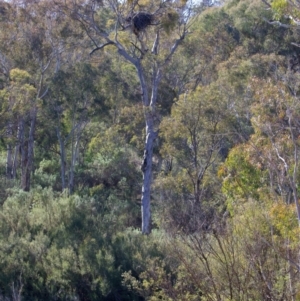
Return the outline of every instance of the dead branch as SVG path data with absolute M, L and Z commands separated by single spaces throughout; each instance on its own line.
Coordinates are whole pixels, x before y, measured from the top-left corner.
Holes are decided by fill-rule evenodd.
M 270 21 L 265 18 L 263 18 L 265 22 L 266 21 L 268 24 L 272 25 L 276 25 L 280 27 L 282 27 L 288 29 L 292 26 L 279 22 L 281 21 Z
M 115 43 L 111 41 L 110 41 L 106 43 L 101 45 L 102 46 L 99 46 L 94 49 L 90 52 L 90 56 L 91 55 L 95 52 L 104 48 L 109 45 L 115 45 Z

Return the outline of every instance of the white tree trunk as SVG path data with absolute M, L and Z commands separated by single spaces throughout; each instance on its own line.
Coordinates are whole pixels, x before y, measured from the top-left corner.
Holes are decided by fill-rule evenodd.
M 143 178 L 142 195 L 141 202 L 142 224 L 142 234 L 150 234 L 151 230 L 151 216 L 150 205 L 151 193 L 152 171 L 152 166 L 153 146 L 156 135 L 153 130 L 147 127 L 146 132 L 146 139 L 145 143 L 144 152 L 143 162 L 141 168 L 143 174 Z
M 142 225 L 142 234 L 150 234 L 151 230 L 151 212 L 150 208 L 151 194 L 152 172 L 152 164 L 153 150 L 154 142 L 157 136 L 157 132 L 155 129 L 155 107 L 156 105 L 158 88 L 161 77 L 160 70 L 155 70 L 152 81 L 151 90 L 151 100 L 149 99 L 148 90 L 145 79 L 143 69 L 141 65 L 139 60 L 135 65 L 137 70 L 140 82 L 142 95 L 142 99 L 144 107 L 145 120 L 146 126 L 146 138 L 144 148 L 144 154 L 141 169 L 143 173 L 143 179 L 142 192 L 141 203 Z

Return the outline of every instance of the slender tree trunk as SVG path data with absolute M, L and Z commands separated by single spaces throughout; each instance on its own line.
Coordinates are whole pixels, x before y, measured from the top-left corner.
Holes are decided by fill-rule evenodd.
M 12 179 L 13 175 L 12 172 L 13 168 L 12 153 L 12 147 L 10 143 L 8 144 L 7 145 L 7 152 L 6 169 L 6 175 L 7 179 Z
M 80 121 L 76 126 L 75 121 L 73 121 L 73 129 L 71 133 L 72 134 L 71 145 L 71 159 L 69 173 L 69 181 L 68 185 L 69 189 L 69 193 L 72 194 L 74 189 L 74 180 L 75 166 L 78 159 L 79 147 L 79 143 L 82 131 L 85 125 L 85 122 Z
M 26 182 L 27 172 L 26 165 L 27 167 L 27 162 L 28 156 L 27 158 L 28 148 L 27 150 L 28 144 L 26 143 L 25 124 L 25 120 L 23 116 L 21 117 L 20 118 L 18 127 L 20 151 L 21 173 L 21 187 L 25 192 L 26 190 Z
M 71 156 L 70 165 L 68 181 L 69 194 L 71 194 L 73 193 L 74 185 L 74 175 L 75 161 L 76 161 L 74 149 L 75 149 L 74 142 L 74 138 L 75 134 L 73 133 L 72 132 L 71 145 Z
M 34 164 L 34 138 L 36 126 L 37 110 L 37 108 L 34 108 L 31 113 L 31 117 L 29 133 L 28 139 L 27 154 L 26 176 L 26 180 L 25 187 L 26 191 L 30 191 L 31 179 L 31 174 L 33 170 Z
M 25 122 L 24 118 L 22 118 L 19 126 L 21 135 L 20 145 L 21 153 L 21 171 L 22 169 L 21 178 L 21 186 L 24 191 L 29 191 L 31 182 L 31 171 L 33 170 L 34 156 L 34 138 L 36 123 L 37 114 L 37 110 L 35 107 L 30 113 L 30 125 L 28 134 L 28 138 L 26 140 L 25 127 Z
M 61 170 L 61 175 L 62 191 L 66 188 L 65 175 L 65 147 L 64 142 L 61 136 L 60 131 L 58 127 L 56 127 L 56 131 L 60 147 L 60 152 Z
M 77 161 L 78 155 L 78 149 L 79 145 L 80 133 L 78 133 L 76 134 L 75 135 L 75 141 L 74 143 L 74 138 L 72 138 L 72 148 L 71 153 L 72 151 L 71 158 L 70 166 L 69 179 L 69 193 L 72 194 L 74 189 L 74 178 L 75 166 Z M 82 130 L 80 129 L 79 129 L 79 132 Z
M 289 286 L 291 298 L 291 301 L 293 301 L 295 300 L 294 295 L 294 285 L 295 277 L 294 268 L 291 263 L 293 259 L 292 258 L 292 253 L 290 247 L 290 239 L 287 239 L 285 243 L 286 247 L 287 256 L 289 268 L 288 266 L 289 284 Z
M 8 179 L 12 179 L 13 177 L 13 167 L 12 150 L 12 145 L 10 141 L 7 145 L 7 152 L 6 169 L 6 176 Z M 12 137 L 12 133 L 13 135 L 12 129 L 12 125 L 10 121 L 7 128 L 7 134 L 9 141 Z
M 12 179 L 16 179 L 17 174 L 18 162 L 18 156 L 20 152 L 20 143 L 18 142 L 15 147 L 13 159 L 12 172 Z

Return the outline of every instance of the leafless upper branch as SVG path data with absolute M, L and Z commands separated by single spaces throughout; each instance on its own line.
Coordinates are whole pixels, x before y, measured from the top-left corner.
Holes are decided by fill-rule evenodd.
M 109 45 L 115 45 L 115 43 L 111 41 L 108 42 L 103 44 L 97 47 L 90 52 L 90 56 L 91 55 L 95 52 L 104 48 Z

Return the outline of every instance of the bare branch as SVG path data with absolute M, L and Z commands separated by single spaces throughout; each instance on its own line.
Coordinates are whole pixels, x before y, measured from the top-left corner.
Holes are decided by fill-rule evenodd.
M 85 31 L 87 35 L 96 47 L 97 47 L 97 43 L 96 42 L 90 34 L 86 25 L 81 19 L 77 20 L 81 23 L 84 28 Z
M 40 96 L 39 97 L 40 99 L 44 98 L 47 94 L 49 90 L 49 88 L 47 87 L 43 94 Z
M 151 49 L 152 54 L 153 54 L 157 55 L 158 53 L 159 37 L 159 29 L 156 34 L 156 36 L 155 40 L 153 44 L 152 51 Z
M 295 46 L 300 48 L 300 44 L 299 44 L 292 42 L 291 45 Z
M 137 68 L 139 60 L 140 59 L 136 59 L 128 54 L 128 52 L 122 47 L 120 43 L 116 42 L 118 43 L 115 43 L 115 44 L 118 49 L 118 53 L 124 57 L 124 58 L 130 62 Z
M 162 65 L 163 66 L 167 64 L 175 52 L 179 45 L 184 39 L 186 34 L 186 32 L 184 32 L 180 37 L 180 38 L 176 40 L 171 49 L 170 52 L 165 59 Z
M 266 1 L 268 0 L 262 0 L 262 2 L 268 6 L 270 8 L 271 8 L 271 4 Z
M 42 74 L 44 74 L 47 70 L 50 65 L 50 64 L 52 61 L 54 57 L 54 55 L 51 55 L 51 56 L 49 60 L 46 64 L 46 65 L 42 67 Z
M 279 21 L 270 21 L 265 18 L 263 18 L 265 22 L 266 21 L 268 24 L 272 25 L 276 25 L 280 27 L 282 27 L 288 29 L 292 26 L 285 24 L 284 24 Z
M 286 172 L 288 172 L 289 166 L 288 168 L 288 164 L 287 164 L 285 159 L 280 155 L 277 145 L 272 141 L 271 142 L 272 144 L 276 153 L 278 158 L 283 162 L 284 166 Z
M 143 57 L 144 53 L 137 45 L 132 42 L 131 43 L 134 47 L 136 49 L 140 52 Z
M 108 37 L 108 33 L 103 30 L 100 29 L 97 25 L 94 19 L 94 15 L 91 16 L 93 17 L 89 17 L 82 14 L 77 11 L 75 12 L 78 18 L 76 19 L 82 23 L 80 24 L 85 24 L 85 22 L 93 29 L 94 29 L 97 34 L 103 38 L 107 39 Z
M 91 55 L 95 52 L 104 48 L 109 45 L 115 45 L 115 43 L 111 41 L 110 41 L 106 43 L 101 45 L 102 46 L 99 46 L 94 49 L 90 52 L 90 56 Z

